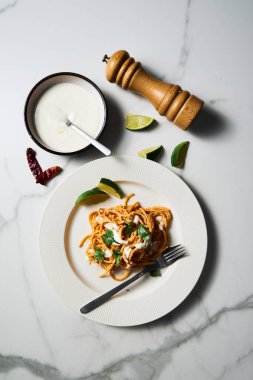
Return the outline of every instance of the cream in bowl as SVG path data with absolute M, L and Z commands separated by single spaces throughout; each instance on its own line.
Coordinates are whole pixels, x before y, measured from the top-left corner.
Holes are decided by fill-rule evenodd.
M 67 126 L 66 122 L 69 121 L 77 126 L 91 137 L 97 139 L 102 131 L 106 121 L 106 105 L 103 95 L 97 86 L 89 79 L 78 74 L 70 73 L 59 73 L 48 76 L 35 85 L 28 96 L 25 107 L 25 118 L 26 126 L 30 135 L 37 144 L 47 151 L 58 154 L 71 154 L 79 152 L 86 148 L 90 144 L 87 141 Z

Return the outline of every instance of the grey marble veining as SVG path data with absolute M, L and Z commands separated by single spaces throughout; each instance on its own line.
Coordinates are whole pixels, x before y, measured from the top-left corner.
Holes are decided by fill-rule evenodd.
M 10 7 L 12 7 L 16 5 L 17 1 L 18 0 L 1 0 L 0 3 L 0 13 L 4 12 L 5 11 Z
M 178 351 L 182 345 L 186 344 L 193 339 L 200 339 L 202 335 L 208 329 L 219 323 L 219 320 L 226 317 L 226 314 L 231 314 L 241 311 L 251 311 L 251 317 L 252 319 L 253 299 L 253 294 L 233 306 L 226 306 L 219 310 L 213 315 L 208 315 L 206 321 L 200 325 L 182 333 L 176 333 L 169 337 L 165 338 L 163 343 L 155 350 L 148 349 L 144 351 L 138 356 L 130 354 L 122 359 L 109 364 L 96 373 L 87 374 L 76 377 L 66 377 L 55 367 L 48 364 L 40 363 L 39 361 L 17 356 L 0 356 L 0 371 L 4 373 L 12 370 L 16 368 L 24 368 L 31 373 L 46 379 L 72 380 L 87 379 L 92 380 L 111 379 L 114 375 L 125 379 L 125 367 L 130 366 L 135 367 L 135 373 L 133 378 L 146 380 L 158 378 L 163 372 L 165 364 L 171 362 L 174 350 Z M 236 362 L 229 366 L 224 368 L 221 375 L 212 378 L 220 379 L 230 372 L 233 367 L 241 365 L 244 361 L 253 355 L 253 344 L 252 347 L 236 359 Z
M 190 50 L 189 26 L 190 22 L 190 12 L 193 0 L 187 0 L 185 15 L 184 26 L 183 42 L 180 50 L 180 54 L 179 58 L 178 67 L 180 71 L 177 77 L 177 79 L 179 82 L 182 78 L 186 69 L 187 61 Z

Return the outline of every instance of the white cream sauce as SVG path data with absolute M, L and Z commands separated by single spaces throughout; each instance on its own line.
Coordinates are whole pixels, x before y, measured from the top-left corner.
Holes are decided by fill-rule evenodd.
M 106 258 L 110 258 L 112 256 L 112 252 L 110 250 L 106 249 L 105 252 L 104 258 L 105 257 Z
M 123 251 L 124 255 L 125 255 L 126 259 L 128 259 L 131 252 L 131 248 L 129 247 L 125 247 Z
M 158 221 L 159 225 L 159 229 L 162 230 L 164 229 L 164 226 L 162 216 L 157 216 L 155 219 Z
M 111 230 L 113 232 L 114 240 L 115 240 L 114 244 L 118 245 L 123 244 L 127 245 L 128 243 L 128 241 L 121 239 L 121 238 L 118 232 L 119 228 L 119 226 L 113 223 L 107 223 L 103 226 L 105 226 L 105 228 Z
M 98 216 L 94 219 L 98 222 L 96 223 L 102 224 L 104 220 L 102 216 Z
M 133 246 L 135 246 L 135 248 L 139 249 L 143 249 L 147 248 L 149 244 L 149 240 L 145 240 L 145 241 L 141 243 L 137 243 Z
M 135 224 L 139 224 L 140 220 L 140 219 L 138 215 L 134 215 L 133 223 Z
M 118 232 L 114 230 L 113 231 L 115 243 L 116 241 L 117 243 L 127 245 L 128 243 L 128 241 L 121 239 L 121 238 Z
M 35 122 L 36 132 L 42 143 L 52 149 L 61 152 L 69 152 L 79 150 L 88 145 L 86 141 L 69 127 L 66 126 L 66 120 L 68 119 L 92 137 L 96 137 L 101 127 L 101 119 L 102 117 L 98 102 L 95 95 L 85 88 L 77 84 L 71 83 L 61 83 L 53 86 L 46 90 L 39 100 L 35 112 Z
M 107 223 L 104 225 L 106 229 L 114 230 L 118 230 L 119 228 L 119 226 L 113 223 L 107 222 L 109 223 Z

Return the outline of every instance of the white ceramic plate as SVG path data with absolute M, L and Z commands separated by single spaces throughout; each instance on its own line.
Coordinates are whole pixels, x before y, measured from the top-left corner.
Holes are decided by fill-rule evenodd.
M 72 174 L 56 189 L 47 205 L 42 218 L 39 241 L 40 251 L 43 265 L 47 276 L 59 295 L 71 308 L 79 313 L 82 306 L 119 283 L 109 278 L 98 278 L 100 268 L 95 264 L 90 266 L 85 258 L 84 248 L 78 248 L 79 241 L 90 231 L 88 216 L 93 209 L 117 205 L 119 200 L 111 197 L 104 202 L 96 205 L 73 207 L 77 196 L 84 191 L 97 185 L 101 177 L 109 178 L 118 182 L 125 193 L 135 192 L 136 196 L 133 200 L 139 200 L 144 207 L 158 205 L 168 206 L 171 210 L 174 217 L 170 231 L 171 245 L 182 243 L 190 255 L 177 262 L 172 266 L 162 270 L 162 276 L 153 278 L 148 275 L 134 283 L 128 291 L 123 290 L 102 306 L 85 315 L 89 319 L 109 325 L 120 326 L 127 326 L 143 324 L 156 319 L 170 312 L 184 300 L 194 287 L 201 273 L 205 260 L 207 248 L 207 235 L 205 221 L 200 207 L 193 193 L 181 179 L 168 169 L 154 162 L 136 157 L 120 156 L 103 158 L 89 163 L 79 168 Z

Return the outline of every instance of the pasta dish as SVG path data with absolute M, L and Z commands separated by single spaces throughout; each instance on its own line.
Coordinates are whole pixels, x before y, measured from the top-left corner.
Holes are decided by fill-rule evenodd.
M 169 239 L 168 230 L 172 217 L 170 210 L 166 207 L 158 206 L 143 208 L 138 201 L 130 205 L 129 202 L 134 195 L 133 193 L 127 196 L 123 204 L 108 208 L 101 208 L 90 213 L 89 220 L 92 229 L 91 233 L 85 236 L 79 245 L 81 247 L 85 245 L 86 253 L 90 263 L 98 263 L 104 270 L 100 277 L 110 275 L 114 280 L 121 281 L 128 277 L 134 267 L 142 267 L 152 264 L 157 257 L 169 246 Z

